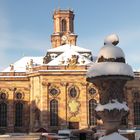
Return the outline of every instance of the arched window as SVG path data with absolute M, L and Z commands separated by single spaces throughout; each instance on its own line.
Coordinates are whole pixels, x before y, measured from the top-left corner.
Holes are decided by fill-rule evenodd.
M 23 122 L 23 104 L 21 103 L 16 103 L 15 108 L 15 126 L 17 127 L 21 127 Z
M 69 94 L 69 95 L 72 99 L 73 98 L 77 97 L 77 91 L 75 87 L 74 86 L 70 89 Z
M 7 104 L 5 103 L 0 103 L 0 127 L 6 127 L 7 125 Z
M 64 32 L 65 32 L 67 27 L 66 22 L 66 20 L 64 18 L 61 22 L 61 31 Z
M 96 103 L 97 105 L 96 100 L 92 99 L 89 101 L 89 125 L 91 126 L 92 125 L 96 125 L 95 111 Z
M 21 98 L 22 100 L 23 95 L 22 97 L 22 93 L 18 92 L 16 94 L 16 99 L 20 100 Z
M 55 96 L 59 93 L 59 90 L 55 88 L 51 88 L 49 91 L 50 95 Z
M 54 99 L 50 101 L 50 125 L 53 126 L 57 126 L 58 124 L 58 101 Z
M 96 92 L 95 87 L 94 89 L 93 87 L 89 89 L 89 93 L 90 95 L 94 95 Z
M 0 99 L 5 100 L 7 98 L 6 93 L 1 93 L 0 95 Z
M 140 125 L 140 103 L 139 102 L 135 102 L 134 105 L 134 125 Z

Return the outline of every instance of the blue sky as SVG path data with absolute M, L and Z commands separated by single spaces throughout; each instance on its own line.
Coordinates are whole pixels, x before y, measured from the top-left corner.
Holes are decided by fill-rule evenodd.
M 47 49 L 51 48 L 50 36 L 53 32 L 53 24 L 52 15 L 54 10 L 59 8 L 66 9 L 70 8 L 74 10 L 75 14 L 75 33 L 79 35 L 77 44 L 81 47 L 92 49 L 93 55 L 97 55 L 99 50 L 103 45 L 103 41 L 105 37 L 109 34 L 113 33 L 117 33 L 120 39 L 120 43 L 118 45 L 124 50 L 126 57 L 128 63 L 133 66 L 133 69 L 140 69 L 140 7 L 140 0 L 105 0 L 0 0 L 0 61 L 0 70 L 4 69 L 7 66 L 24 56 L 45 56 Z

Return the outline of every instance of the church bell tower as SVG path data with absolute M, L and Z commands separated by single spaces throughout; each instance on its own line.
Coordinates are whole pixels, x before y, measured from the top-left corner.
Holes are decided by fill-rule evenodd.
M 67 44 L 76 45 L 77 36 L 78 35 L 74 34 L 74 14 L 72 10 L 62 10 L 58 9 L 60 10 L 55 10 L 53 15 L 54 27 L 54 32 L 51 36 L 51 41 L 53 49 L 54 48 L 59 47 L 61 45 Z

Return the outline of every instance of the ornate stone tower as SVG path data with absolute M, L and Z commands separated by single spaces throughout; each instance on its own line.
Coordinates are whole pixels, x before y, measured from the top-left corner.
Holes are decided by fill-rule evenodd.
M 74 15 L 73 11 L 69 10 L 55 10 L 53 15 L 54 25 L 54 32 L 51 36 L 52 47 L 54 48 L 60 46 L 60 45 L 69 44 L 76 45 L 77 36 L 78 35 L 74 34 Z

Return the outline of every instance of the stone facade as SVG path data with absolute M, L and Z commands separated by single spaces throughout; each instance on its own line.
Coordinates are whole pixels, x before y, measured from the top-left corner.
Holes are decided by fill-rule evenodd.
M 0 72 L 0 107 L 2 103 L 6 103 L 7 107 L 6 120 L 6 125 L 1 125 L 1 119 L 0 122 L 0 131 L 9 132 L 34 132 L 42 128 L 46 129 L 48 131 L 54 131 L 59 129 L 70 128 L 81 128 L 79 129 L 90 127 L 97 124 L 98 125 L 102 123 L 98 119 L 97 122 L 91 122 L 95 118 L 93 117 L 94 111 L 90 109 L 90 105 L 94 105 L 92 101 L 97 101 L 98 103 L 99 97 L 98 92 L 96 88 L 93 84 L 86 82 L 86 73 L 88 68 L 85 64 L 85 66 L 75 65 L 61 66 L 49 66 L 45 65 L 30 67 L 28 71 L 24 72 L 14 72 L 14 68 L 9 72 Z M 73 23 L 74 15 L 72 11 L 68 10 L 59 10 L 55 12 L 53 17 L 54 19 L 54 32 L 52 36 L 51 35 L 52 47 L 54 48 L 65 43 L 76 44 L 77 35 L 74 34 L 74 27 Z M 140 74 L 135 72 L 135 79 L 132 81 L 127 83 L 124 89 L 125 91 L 126 100 L 130 109 L 130 112 L 125 126 L 132 127 L 134 126 L 134 118 L 133 103 L 136 101 L 140 101 L 138 98 L 134 98 L 133 93 L 138 92 L 140 93 Z M 57 101 L 58 108 L 57 112 L 58 116 L 54 116 L 58 123 L 57 125 L 51 125 L 50 111 L 52 111 L 50 107 L 51 101 Z M 23 106 L 22 112 L 19 112 L 20 116 L 22 113 L 22 117 L 17 115 L 16 116 L 15 105 L 20 102 Z M 60 32 L 60 24 L 62 19 L 66 18 L 67 25 L 66 31 L 64 26 L 64 32 Z M 20 126 L 16 125 L 16 121 L 18 122 L 19 116 L 23 122 Z M 3 92 L 6 96 L 3 98 Z M 61 38 L 63 36 L 63 43 Z M 61 21 L 55 21 L 59 19 Z M 18 109 L 17 107 L 17 113 Z

